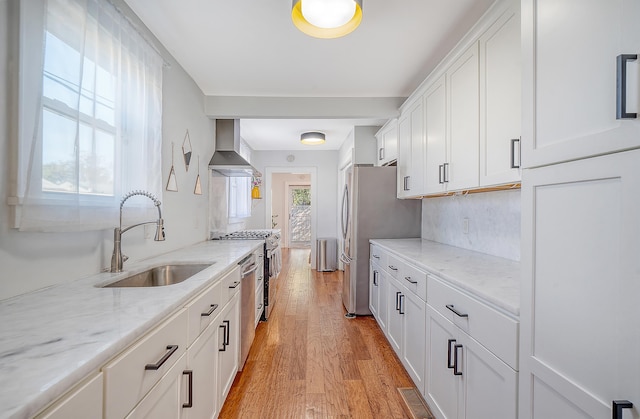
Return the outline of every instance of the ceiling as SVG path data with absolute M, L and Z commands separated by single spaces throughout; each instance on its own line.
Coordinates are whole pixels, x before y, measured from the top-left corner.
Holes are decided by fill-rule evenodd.
M 494 0 L 363 0 L 363 22 L 353 33 L 339 39 L 316 39 L 299 32 L 291 21 L 291 0 L 180 0 L 124 0 L 194 80 L 206 96 L 379 98 L 408 96 L 488 8 Z M 253 149 L 290 150 L 299 148 L 299 136 L 302 131 L 320 130 L 327 133 L 327 143 L 314 149 L 338 149 L 353 125 L 379 125 L 385 121 L 378 119 L 342 120 L 330 119 L 299 119 L 293 114 L 290 119 L 241 119 L 241 135 Z

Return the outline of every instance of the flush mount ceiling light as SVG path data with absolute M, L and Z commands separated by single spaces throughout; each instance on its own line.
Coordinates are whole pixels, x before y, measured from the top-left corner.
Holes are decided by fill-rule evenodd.
M 320 132 L 304 132 L 306 133 L 302 133 L 300 138 L 300 142 L 306 145 L 316 145 L 323 144 L 325 141 L 325 134 Z
M 342 37 L 348 34 L 357 28 L 362 19 L 362 0 L 293 0 L 292 9 L 292 19 L 296 27 L 304 33 L 313 37 L 326 39 Z

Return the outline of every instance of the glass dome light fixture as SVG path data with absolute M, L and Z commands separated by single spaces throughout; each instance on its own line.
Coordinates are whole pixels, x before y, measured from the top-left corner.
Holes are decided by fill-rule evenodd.
M 321 132 L 306 132 L 301 134 L 300 141 L 302 144 L 309 145 L 319 145 L 325 143 L 325 134 Z
M 299 30 L 312 37 L 328 39 L 341 37 L 350 33 L 358 27 L 362 19 L 362 0 L 293 0 L 292 7 L 292 21 Z

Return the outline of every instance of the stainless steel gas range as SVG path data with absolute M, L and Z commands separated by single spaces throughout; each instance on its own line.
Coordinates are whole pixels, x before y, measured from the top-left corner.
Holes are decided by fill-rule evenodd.
M 213 236 L 212 239 L 217 240 L 264 240 L 263 252 L 264 256 L 264 310 L 262 316 L 262 320 L 267 320 L 275 303 L 276 291 L 276 281 L 282 266 L 282 259 L 280 245 L 280 230 L 276 229 L 263 229 L 261 230 L 242 230 L 227 234 Z

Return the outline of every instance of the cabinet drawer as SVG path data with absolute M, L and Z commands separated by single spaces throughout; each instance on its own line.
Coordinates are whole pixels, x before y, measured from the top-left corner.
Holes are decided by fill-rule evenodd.
M 83 382 L 36 417 L 35 419 L 63 419 L 102 418 L 103 394 L 103 374 L 100 373 Z
M 399 279 L 406 288 L 408 290 L 414 293 L 418 297 L 424 301 L 427 301 L 427 273 L 413 266 L 405 263 L 401 265 L 400 264 Z
M 124 418 L 186 351 L 187 341 L 188 313 L 187 309 L 182 309 L 148 334 L 104 367 L 103 371 L 105 379 L 105 419 Z M 155 364 L 158 369 L 146 369 Z M 167 348 L 177 346 L 175 350 Z
M 393 255 L 389 254 L 387 256 L 387 261 L 386 266 L 384 266 L 385 270 L 394 278 L 400 278 L 400 272 L 401 266 L 405 264 L 402 260 Z
M 239 292 L 241 280 L 240 275 L 240 266 L 236 267 L 222 278 L 221 283 L 220 296 L 221 294 L 220 306 L 221 308 L 225 306 L 235 294 Z
M 370 248 L 370 258 L 373 262 L 377 263 L 380 267 L 387 268 L 387 254 L 379 247 L 371 243 Z
M 222 283 L 219 279 L 215 284 L 211 286 L 187 305 L 188 313 L 188 344 L 191 345 L 195 340 L 207 327 L 222 310 L 221 299 L 222 301 L 221 289 Z
M 485 304 L 450 286 L 434 276 L 428 275 L 427 288 L 429 305 L 472 337 L 512 368 L 518 371 L 518 344 L 519 322 L 501 313 Z

